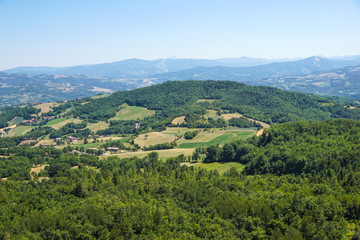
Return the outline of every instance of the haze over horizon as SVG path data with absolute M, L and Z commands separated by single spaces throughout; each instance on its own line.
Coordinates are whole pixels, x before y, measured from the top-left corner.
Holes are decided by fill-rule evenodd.
M 166 0 L 121 2 L 113 0 L 105 1 L 54 1 L 36 0 L 32 1 L 18 0 L 0 0 L 0 29 L 2 36 L 0 40 L 0 70 L 23 66 L 66 66 L 112 62 L 131 58 L 150 59 L 167 58 L 171 56 L 182 58 L 210 59 L 246 57 L 275 59 L 282 58 L 303 58 L 313 56 L 335 56 L 360 55 L 360 33 L 357 29 L 360 21 L 360 0 L 328 1 L 321 0 L 317 1 L 287 1 L 283 0 L 273 1 L 260 0 L 255 2 L 230 0 L 221 1 L 209 0 L 192 1 L 188 0 L 179 2 Z

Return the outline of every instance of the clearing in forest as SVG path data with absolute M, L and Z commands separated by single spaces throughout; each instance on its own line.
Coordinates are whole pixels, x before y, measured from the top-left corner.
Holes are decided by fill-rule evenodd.
M 152 146 L 158 144 L 166 143 L 167 142 L 171 142 L 175 140 L 176 138 L 176 136 L 157 132 L 149 132 L 151 133 L 141 134 L 133 141 L 141 147 L 148 146 Z
M 43 103 L 35 105 L 34 108 L 41 109 L 40 114 L 49 112 L 53 110 L 53 108 L 58 106 L 62 104 L 63 103 L 50 102 L 52 103 Z
M 200 103 L 207 102 L 212 103 L 212 102 L 216 100 L 217 99 L 199 99 L 196 101 Z
M 185 116 L 181 116 L 179 117 L 178 117 L 172 120 L 172 124 L 180 124 L 185 123 Z
M 101 122 L 103 121 L 96 123 L 89 123 L 87 127 L 88 128 L 93 132 L 95 133 L 99 130 L 103 130 L 108 128 L 109 126 L 109 124 L 105 122 Z
M 211 170 L 217 170 L 219 174 L 223 174 L 228 171 L 233 167 L 239 172 L 243 170 L 245 166 L 240 163 L 234 162 L 220 163 L 222 162 L 215 162 L 211 163 L 196 163 L 192 165 L 189 166 L 191 166 L 204 168 L 210 171 Z
M 226 120 L 230 120 L 232 118 L 238 118 L 242 117 L 247 119 L 251 121 L 255 121 L 255 122 L 260 124 L 264 128 L 269 128 L 270 126 L 269 124 L 259 121 L 246 117 L 241 114 L 237 113 L 231 113 L 227 114 L 222 114 L 221 117 L 222 117 Z
M 55 128 L 53 129 L 57 130 L 64 126 L 68 123 L 74 122 L 72 123 L 78 124 L 82 122 L 82 120 L 78 119 L 70 118 L 72 119 L 61 118 L 57 118 L 59 119 L 55 119 L 48 122 L 45 126 Z
M 37 166 L 36 166 L 30 169 L 30 171 L 31 177 L 34 172 L 34 174 L 38 174 L 43 170 L 44 170 L 46 166 L 49 166 L 49 164 L 45 164 Z
M 119 111 L 116 115 L 116 116 L 110 119 L 111 120 L 135 120 L 140 119 L 140 120 L 153 115 L 155 114 L 155 111 L 153 110 L 149 110 L 145 108 L 136 106 L 127 106 Z

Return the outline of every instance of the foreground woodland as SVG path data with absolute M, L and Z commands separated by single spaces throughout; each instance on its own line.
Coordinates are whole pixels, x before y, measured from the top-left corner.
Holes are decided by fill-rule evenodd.
M 101 161 L 94 155 L 78 155 L 51 148 L 11 147 L 1 154 L 7 156 L 1 159 L 1 170 L 9 179 L 0 182 L 0 238 L 17 239 L 210 239 L 358 239 L 360 235 L 359 221 L 360 211 L 360 122 L 353 120 L 329 120 L 324 122 L 312 121 L 291 122 L 277 125 L 267 130 L 260 136 L 219 146 L 211 146 L 205 149 L 197 149 L 197 154 L 203 155 L 204 162 L 240 162 L 246 166 L 242 172 L 232 169 L 223 174 L 183 165 L 181 156 L 161 161 L 155 152 L 143 158 L 120 159 L 114 156 Z M 48 164 L 43 171 L 30 175 L 32 165 Z

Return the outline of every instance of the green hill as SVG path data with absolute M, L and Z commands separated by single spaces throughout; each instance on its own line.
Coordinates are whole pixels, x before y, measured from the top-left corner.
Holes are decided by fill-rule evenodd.
M 207 109 L 224 110 L 231 112 L 237 112 L 254 119 L 269 123 L 278 123 L 297 120 L 324 120 L 332 118 L 349 118 L 360 119 L 360 111 L 357 109 L 350 109 L 346 108 L 341 104 L 334 103 L 328 99 L 301 93 L 289 92 L 270 87 L 251 86 L 240 83 L 227 81 L 173 81 L 148 87 L 127 91 L 123 91 L 117 92 L 106 98 L 94 100 L 84 105 L 77 107 L 72 114 L 76 117 L 91 120 L 103 120 L 115 116 L 119 105 L 126 103 L 131 106 L 140 106 L 156 111 L 155 118 L 159 121 L 164 121 L 166 125 L 171 118 L 191 113 L 195 114 L 202 113 Z M 210 99 L 215 100 L 210 102 L 196 101 L 200 99 Z

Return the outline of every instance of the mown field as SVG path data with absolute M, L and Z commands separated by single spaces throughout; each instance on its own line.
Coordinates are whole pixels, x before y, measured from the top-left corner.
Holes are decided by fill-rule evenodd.
M 52 120 L 48 122 L 45 126 L 55 128 L 53 129 L 57 130 L 64 126 L 68 123 L 70 123 L 72 122 L 77 124 L 82 122 L 83 121 L 79 119 L 69 118 L 71 119 L 63 118 L 59 118 Z
M 189 148 L 208 147 L 214 145 L 222 145 L 226 143 L 238 140 L 247 138 L 251 136 L 255 133 L 254 130 L 248 131 L 237 131 L 217 130 L 219 131 L 201 132 L 194 138 L 190 140 L 187 140 L 183 139 L 179 141 L 178 148 Z
M 61 105 L 62 103 L 51 102 L 49 103 L 43 103 L 35 105 L 34 108 L 41 109 L 40 114 L 45 113 L 52 111 L 53 108 Z
M 164 159 L 171 157 L 176 157 L 182 154 L 183 154 L 186 156 L 191 156 L 195 150 L 194 148 L 183 149 L 179 149 L 175 148 L 176 149 L 155 150 L 151 151 L 142 151 L 132 152 L 128 152 L 113 154 L 109 154 L 105 156 L 102 157 L 102 158 L 110 156 L 117 156 L 120 158 L 126 158 L 137 157 L 142 158 L 146 156 L 150 153 L 152 152 L 156 152 L 159 154 L 159 158 Z
M 140 120 L 153 115 L 155 114 L 155 111 L 151 110 L 149 110 L 143 107 L 133 106 L 127 106 L 119 111 L 116 115 L 116 116 L 110 119 L 111 120 L 135 120 L 140 119 Z
M 29 126 L 18 126 L 15 128 L 10 130 L 6 135 L 8 137 L 12 137 L 21 136 L 32 130 L 35 127 Z
M 165 134 L 158 132 L 149 132 L 151 133 L 142 134 L 135 138 L 135 143 L 139 145 L 141 147 L 154 145 L 173 141 L 177 138 L 173 135 Z

